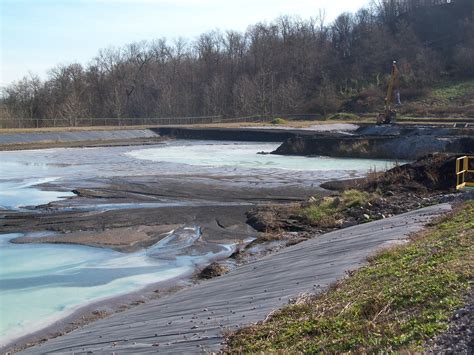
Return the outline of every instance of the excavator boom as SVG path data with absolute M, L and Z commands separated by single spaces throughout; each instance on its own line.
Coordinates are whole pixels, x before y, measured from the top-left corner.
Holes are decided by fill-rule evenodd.
M 377 118 L 377 124 L 390 124 L 395 122 L 396 116 L 396 112 L 393 106 L 393 98 L 394 96 L 393 91 L 395 86 L 398 81 L 398 69 L 395 61 L 393 61 L 392 67 L 391 74 L 386 95 L 385 100 L 384 112 L 379 114 Z

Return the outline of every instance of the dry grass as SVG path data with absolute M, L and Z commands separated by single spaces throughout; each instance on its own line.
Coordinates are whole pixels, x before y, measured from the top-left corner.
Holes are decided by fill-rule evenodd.
M 365 204 L 375 198 L 375 195 L 362 191 L 353 189 L 345 191 L 339 197 L 324 197 L 321 199 L 315 201 L 300 211 L 300 215 L 306 219 L 308 223 L 314 226 L 318 226 L 324 228 L 332 228 L 337 226 L 344 218 L 344 211 L 352 207 Z

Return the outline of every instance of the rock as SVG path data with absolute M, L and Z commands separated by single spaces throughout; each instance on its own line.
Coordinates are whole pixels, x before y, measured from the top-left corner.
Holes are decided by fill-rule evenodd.
M 336 207 L 340 206 L 341 202 L 340 198 L 339 197 L 335 197 L 333 200 L 333 206 Z
M 290 231 L 302 231 L 309 227 L 297 219 L 297 216 L 292 216 L 292 206 L 277 206 L 279 207 L 261 208 L 257 208 L 247 212 L 247 224 L 248 224 L 257 231 L 264 232 L 283 230 Z
M 219 264 L 220 263 L 214 262 L 203 269 L 199 275 L 199 277 L 204 279 L 208 279 L 223 275 L 229 272 L 230 270 L 228 266 Z
M 289 246 L 290 246 L 298 244 L 309 239 L 305 238 L 295 238 L 290 240 L 286 243 L 287 248 Z
M 341 228 L 347 228 L 358 224 L 357 223 L 355 220 L 347 220 L 349 221 L 345 221 L 341 226 Z

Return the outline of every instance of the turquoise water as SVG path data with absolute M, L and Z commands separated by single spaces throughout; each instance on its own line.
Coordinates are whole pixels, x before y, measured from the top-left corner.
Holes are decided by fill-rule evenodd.
M 52 182 L 58 180 L 55 178 L 41 178 L 37 179 L 27 179 L 12 181 L 0 181 L 0 208 L 9 209 L 15 209 L 27 206 L 35 206 L 49 203 L 49 202 L 63 199 L 74 195 L 73 193 L 66 191 L 48 191 L 42 190 L 36 187 L 37 185 Z
M 194 226 L 177 230 L 151 248 L 137 253 L 125 254 L 106 249 L 81 246 L 49 244 L 13 244 L 8 241 L 23 234 L 4 234 L 0 236 L 0 347 L 16 337 L 38 330 L 71 313 L 84 304 L 135 291 L 151 284 L 192 273 L 197 265 L 204 264 L 215 258 L 228 257 L 235 249 L 235 245 L 215 245 L 203 247 L 199 245 L 199 229 Z

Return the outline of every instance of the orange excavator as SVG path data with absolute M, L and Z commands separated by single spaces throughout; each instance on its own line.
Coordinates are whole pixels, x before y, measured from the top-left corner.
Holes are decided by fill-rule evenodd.
M 378 125 L 395 123 L 397 111 L 394 108 L 394 89 L 396 88 L 397 99 L 397 103 L 400 104 L 398 86 L 398 76 L 399 72 L 398 70 L 396 61 L 393 61 L 390 79 L 385 100 L 384 108 L 384 112 L 379 113 L 377 117 L 377 121 L 376 121 Z

